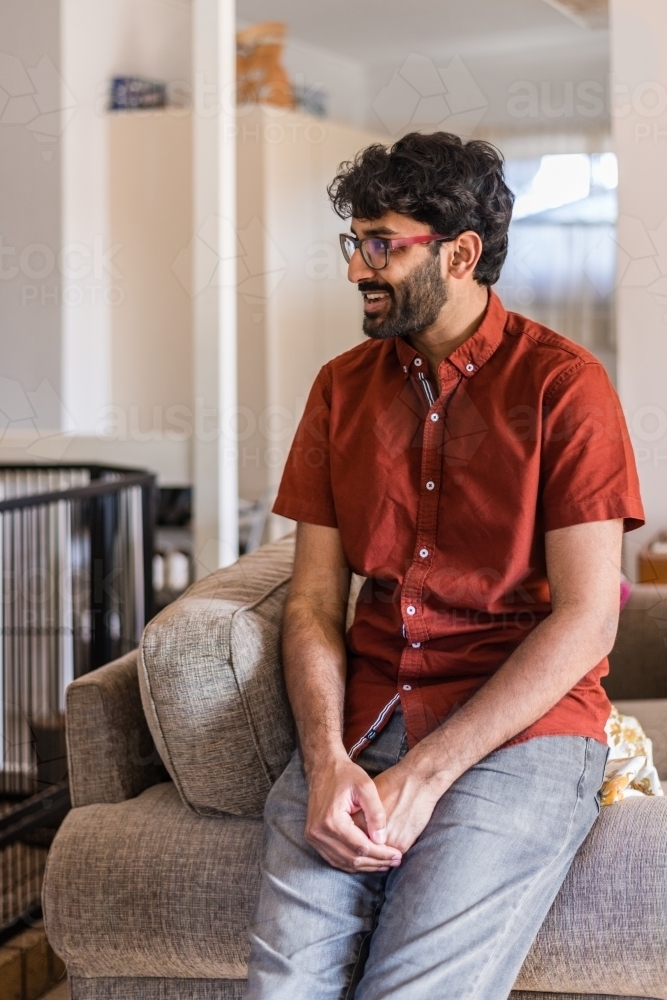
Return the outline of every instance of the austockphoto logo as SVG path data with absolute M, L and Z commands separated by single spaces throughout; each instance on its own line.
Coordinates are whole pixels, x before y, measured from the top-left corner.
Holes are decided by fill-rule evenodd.
M 172 270 L 190 296 L 195 297 L 207 288 L 226 286 L 225 264 L 230 260 L 235 260 L 235 285 L 257 321 L 261 319 L 263 308 L 268 298 L 275 293 L 287 270 L 287 263 L 278 246 L 256 215 L 245 228 L 235 229 L 228 220 L 211 214 L 201 226 L 188 245 L 179 252 L 172 265 Z
M 271 404 L 257 412 L 242 404 L 222 410 L 207 406 L 203 397 L 196 397 L 194 407 L 179 403 L 166 406 L 156 405 L 151 408 L 134 405 L 123 407 L 113 404 L 104 405 L 97 414 L 95 433 L 100 439 L 120 441 L 187 441 L 193 438 L 199 441 L 212 442 L 222 439 L 234 446 L 247 445 L 249 449 L 251 439 L 271 448 L 277 445 L 288 446 L 293 436 L 306 400 L 297 396 L 291 409 L 281 404 Z
M 490 104 L 459 56 L 454 56 L 447 66 L 438 66 L 428 57 L 412 52 L 373 101 L 373 108 L 389 132 L 394 135 L 404 132 L 408 127 L 418 128 L 427 126 L 455 132 L 465 137 L 470 136 L 483 117 Z
M 35 243 L 20 247 L 9 245 L 0 235 L 0 281 L 14 282 L 18 279 L 29 279 L 20 283 L 21 305 L 64 305 L 102 304 L 111 306 L 120 304 L 124 298 L 123 287 L 112 282 L 124 278 L 112 258 L 122 249 L 122 244 L 108 245 L 102 233 L 93 237 L 92 244 L 71 243 L 55 249 L 47 244 Z
M 667 464 L 667 414 L 662 407 L 652 404 L 645 404 L 630 413 L 628 422 L 633 437 L 634 451 L 637 462 L 641 466 L 650 465 L 655 469 L 664 469 Z
M 662 314 L 663 321 L 667 322 L 667 216 L 656 229 L 648 230 L 640 218 L 621 214 L 618 218 L 614 233 L 606 232 L 584 265 L 585 272 L 602 295 L 606 290 L 604 283 L 598 285 L 599 275 L 594 263 L 603 255 L 615 258 L 615 288 L 643 288 L 651 295 L 658 306 L 665 310 Z
M 50 58 L 46 54 L 32 67 L 24 65 L 18 57 L 0 52 L 0 126 L 21 126 L 28 130 L 42 148 L 42 158 L 49 161 L 58 138 L 76 111 L 76 102 Z
M 633 113 L 647 119 L 657 118 L 667 110 L 667 89 L 659 82 L 645 81 L 634 86 L 610 80 L 607 87 L 598 80 L 570 81 L 540 81 L 518 80 L 508 86 L 506 108 L 511 118 L 542 118 L 553 119 L 578 117 L 591 118 L 608 117 L 623 118 Z M 667 135 L 667 130 L 656 130 L 645 124 L 638 128 L 637 141 L 650 135 Z
M 60 459 L 65 453 L 71 439 L 57 430 L 46 429 L 57 425 L 66 420 L 71 427 L 75 427 L 75 421 L 67 412 L 62 400 L 51 383 L 45 378 L 34 391 L 27 391 L 19 380 L 0 376 L 0 442 L 8 435 L 19 432 L 25 449 L 28 454 L 35 457 L 48 457 L 54 460 Z

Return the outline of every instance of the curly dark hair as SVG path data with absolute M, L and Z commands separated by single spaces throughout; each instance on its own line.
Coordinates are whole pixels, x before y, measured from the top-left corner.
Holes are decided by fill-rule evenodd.
M 498 280 L 508 250 L 508 232 L 514 197 L 505 183 L 502 154 L 490 143 L 480 140 L 462 141 L 459 136 L 444 132 L 425 134 L 414 132 L 406 135 L 390 147 L 375 143 L 361 151 L 354 160 L 342 163 L 327 190 L 335 211 L 342 218 L 378 219 L 388 211 L 397 211 L 429 225 L 432 231 L 454 237 L 467 230 L 475 231 L 482 238 L 483 250 L 474 273 L 475 281 L 488 287 Z

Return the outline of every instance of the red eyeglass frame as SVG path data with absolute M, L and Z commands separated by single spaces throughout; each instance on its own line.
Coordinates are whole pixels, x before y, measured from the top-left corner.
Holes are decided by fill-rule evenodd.
M 456 237 L 439 234 L 426 234 L 408 237 L 401 237 L 392 239 L 376 236 L 372 237 L 358 238 L 352 234 L 339 234 L 339 242 L 346 262 L 350 263 L 352 254 L 348 257 L 346 251 L 346 244 L 352 243 L 355 250 L 359 249 L 366 265 L 374 270 L 383 269 L 389 265 L 391 250 L 405 246 L 441 241 L 450 241 Z M 383 244 L 385 252 L 385 263 L 378 267 L 369 260 L 365 253 L 364 244 L 372 240 Z

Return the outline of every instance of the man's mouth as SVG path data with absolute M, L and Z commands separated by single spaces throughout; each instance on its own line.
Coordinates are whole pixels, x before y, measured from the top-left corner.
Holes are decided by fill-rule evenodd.
M 364 311 L 366 315 L 374 314 L 382 310 L 384 304 L 391 300 L 390 292 L 377 290 L 362 290 L 362 294 L 364 303 Z

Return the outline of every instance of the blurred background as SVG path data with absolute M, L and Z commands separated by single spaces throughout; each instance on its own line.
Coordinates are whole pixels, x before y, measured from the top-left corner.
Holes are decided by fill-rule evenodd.
M 0 81 L 0 143 L 2 147 L 0 294 L 3 340 L 0 392 L 0 462 L 92 463 L 151 470 L 161 488 L 154 582 L 165 599 L 190 579 L 234 558 L 241 552 L 289 529 L 268 511 L 307 391 L 321 363 L 360 340 L 360 305 L 348 284 L 335 238 L 342 225 L 329 209 L 325 189 L 338 164 L 372 141 L 391 142 L 407 131 L 442 129 L 491 140 L 503 151 L 516 201 L 509 256 L 497 289 L 504 302 L 585 345 L 601 359 L 620 392 L 635 438 L 649 520 L 646 530 L 632 538 L 626 570 L 636 575 L 638 549 L 662 528 L 667 428 L 663 387 L 665 302 L 661 233 L 667 110 L 664 70 L 666 32 L 653 30 L 662 5 L 600 0 L 493 0 L 315 4 L 300 0 L 237 0 L 236 6 L 204 0 L 4 0 Z
M 0 503 L 0 849 L 22 878 L 0 894 L 0 931 L 37 904 L 43 862 L 64 798 L 64 691 L 71 679 L 136 647 L 144 622 L 199 577 L 293 528 L 269 512 L 290 443 L 318 367 L 362 339 L 360 299 L 348 282 L 336 235 L 346 227 L 330 209 L 325 189 L 340 163 L 373 141 L 391 143 L 409 130 L 444 130 L 492 141 L 503 152 L 516 201 L 508 257 L 497 290 L 505 303 L 584 345 L 601 360 L 618 389 L 636 452 L 648 524 L 626 540 L 625 570 L 630 579 L 667 580 L 667 8 L 662 0 L 347 0 L 327 4 L 292 0 L 4 0 L 0 6 Z M 41 794 L 47 795 L 52 823 L 40 826 Z

